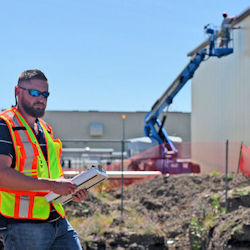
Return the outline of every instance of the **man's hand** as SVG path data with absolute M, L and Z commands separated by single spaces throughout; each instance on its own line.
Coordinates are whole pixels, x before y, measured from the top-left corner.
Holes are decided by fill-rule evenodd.
M 70 181 L 72 180 L 64 179 L 59 179 L 51 181 L 51 191 L 53 191 L 55 193 L 62 195 L 67 195 L 71 194 L 76 190 L 77 186 Z
M 72 196 L 73 197 L 72 200 L 76 202 L 80 202 L 86 199 L 88 195 L 88 191 L 85 189 L 81 189 Z

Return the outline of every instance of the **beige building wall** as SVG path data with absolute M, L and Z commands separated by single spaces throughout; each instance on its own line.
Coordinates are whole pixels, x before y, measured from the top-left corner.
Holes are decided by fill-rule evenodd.
M 235 142 L 243 142 L 250 146 L 250 100 L 249 96 L 250 92 L 250 15 L 248 15 L 236 25 L 241 27 L 241 29 L 234 30 L 234 53 L 225 57 L 220 58 L 209 58 L 209 60 L 202 62 L 200 67 L 195 74 L 192 83 L 192 107 L 191 132 L 193 145 L 192 150 L 192 158 L 205 167 L 211 170 L 214 166 L 214 162 L 218 163 L 219 168 L 225 164 L 225 145 L 224 143 L 227 139 Z M 239 151 L 239 143 L 236 145 L 231 143 L 231 151 L 235 146 L 235 151 L 230 153 L 236 155 L 230 162 L 232 169 L 235 169 L 238 163 Z
M 47 111 L 44 118 L 53 128 L 56 136 L 64 140 L 74 139 L 95 140 L 122 140 L 122 115 L 126 114 L 125 127 L 125 139 L 140 137 L 144 136 L 144 118 L 147 112 L 109 112 L 87 111 Z M 190 141 L 190 113 L 174 112 L 169 112 L 165 127 L 169 135 L 181 137 L 183 141 Z M 116 150 L 120 150 L 121 143 L 113 143 L 104 141 L 106 142 L 64 142 L 64 147 L 83 147 L 88 146 L 98 148 L 115 148 Z M 102 130 L 102 135 L 96 136 L 91 136 L 90 127 L 92 123 L 102 124 L 103 132 Z

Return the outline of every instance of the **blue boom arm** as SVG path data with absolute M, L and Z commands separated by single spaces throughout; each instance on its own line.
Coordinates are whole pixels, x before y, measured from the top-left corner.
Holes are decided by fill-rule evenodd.
M 167 151 L 173 154 L 177 154 L 177 150 L 174 146 L 167 133 L 165 129 L 163 128 L 166 117 L 165 115 L 162 120 L 158 119 L 159 116 L 168 109 L 169 105 L 172 103 L 173 99 L 187 82 L 187 81 L 191 79 L 203 60 L 204 60 L 206 56 L 215 56 L 219 58 L 230 54 L 233 52 L 233 48 L 215 48 L 215 41 L 217 38 L 217 32 L 212 29 L 207 25 L 205 27 L 205 31 L 209 36 L 209 46 L 208 50 L 205 48 L 201 49 L 191 60 L 183 70 L 168 88 L 164 93 L 155 103 L 152 107 L 151 111 L 147 113 L 144 119 L 145 124 L 144 129 L 145 135 L 158 142 L 159 144 L 166 143 Z

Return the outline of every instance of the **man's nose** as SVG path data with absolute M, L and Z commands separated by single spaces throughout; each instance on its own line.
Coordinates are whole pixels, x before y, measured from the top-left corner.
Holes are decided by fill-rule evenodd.
M 37 98 L 38 101 L 42 103 L 46 103 L 47 99 L 48 98 L 45 98 L 41 95 L 40 94 Z

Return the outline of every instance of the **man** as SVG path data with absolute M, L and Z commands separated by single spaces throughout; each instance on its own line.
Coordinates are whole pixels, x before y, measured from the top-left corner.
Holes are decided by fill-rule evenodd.
M 233 26 L 231 24 L 235 18 L 236 17 L 228 17 L 227 13 L 225 12 L 223 12 L 222 17 L 223 15 L 223 20 L 221 24 L 222 36 L 221 40 L 220 47 L 223 47 L 228 48 L 228 44 L 230 40 L 230 29 L 233 29 Z
M 61 204 L 57 202 L 48 203 L 44 197 L 50 190 L 61 195 L 66 195 L 74 193 L 77 187 L 69 180 L 63 179 L 63 174 L 60 162 L 60 157 L 62 145 L 59 139 L 54 139 L 52 129 L 41 118 L 44 114 L 49 94 L 48 89 L 48 81 L 44 74 L 39 70 L 26 70 L 18 77 L 18 83 L 15 89 L 16 106 L 0 113 L 0 228 L 3 236 L 4 246 L 6 250 L 19 250 L 32 249 L 36 250 L 55 249 L 81 249 L 80 243 L 77 234 L 70 225 L 66 219 L 64 210 Z M 73 201 L 82 201 L 86 199 L 88 193 L 85 189 L 77 192 L 73 195 Z

